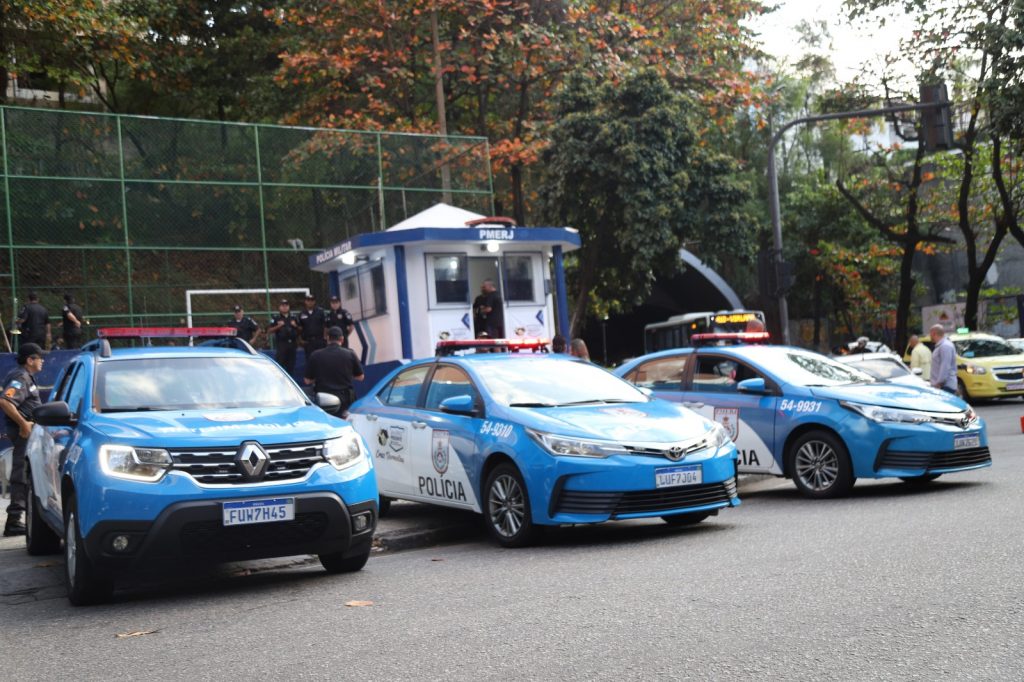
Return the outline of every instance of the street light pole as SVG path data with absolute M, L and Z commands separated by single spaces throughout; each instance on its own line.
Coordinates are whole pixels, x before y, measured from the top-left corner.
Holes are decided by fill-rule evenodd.
M 944 100 L 920 104 L 891 106 L 884 108 L 839 112 L 799 118 L 785 123 L 772 135 L 768 150 L 768 174 L 770 210 L 773 232 L 773 241 L 775 276 L 768 280 L 775 282 L 776 290 L 773 294 L 776 298 L 783 344 L 790 345 L 788 304 L 785 284 L 778 281 L 783 262 L 783 243 L 775 149 L 776 145 L 789 129 L 797 125 L 822 121 L 876 117 L 894 113 L 940 109 L 949 106 L 949 102 Z

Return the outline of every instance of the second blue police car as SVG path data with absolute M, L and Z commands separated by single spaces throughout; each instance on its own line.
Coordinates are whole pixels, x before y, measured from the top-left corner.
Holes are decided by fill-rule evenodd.
M 955 396 L 930 388 L 879 382 L 867 374 L 817 353 L 793 347 L 748 344 L 667 350 L 637 358 L 616 369 L 616 374 L 664 399 L 687 406 L 724 427 L 739 449 L 739 471 L 790 477 L 802 493 L 815 499 L 847 494 L 857 478 L 898 477 L 913 483 L 926 483 L 943 474 L 991 466 L 985 424 L 965 402 Z M 733 339 L 751 335 L 725 335 Z
M 739 505 L 736 489 L 736 450 L 725 429 L 683 407 L 655 399 L 597 366 L 560 356 L 526 353 L 482 353 L 417 361 L 395 370 L 352 407 L 349 419 L 372 448 L 381 495 L 482 512 L 490 535 L 503 546 L 523 546 L 533 540 L 542 526 L 601 522 L 613 519 L 661 517 L 670 524 L 694 524 L 726 507 Z

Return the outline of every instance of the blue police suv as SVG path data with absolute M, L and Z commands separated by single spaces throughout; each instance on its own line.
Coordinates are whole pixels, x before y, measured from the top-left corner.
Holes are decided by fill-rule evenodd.
M 324 409 L 315 405 L 278 365 L 239 340 L 218 346 L 112 348 L 104 338 L 77 356 L 59 376 L 50 400 L 35 410 L 35 426 L 27 447 L 29 494 L 26 543 L 31 555 L 59 551 L 63 540 L 69 601 L 76 605 L 100 602 L 111 596 L 117 576 L 140 566 L 174 560 L 216 562 L 315 553 L 329 572 L 359 571 L 368 559 L 376 521 L 378 496 L 373 464 L 363 440 L 347 423 L 324 412 L 338 405 L 328 396 L 317 396 Z M 147 335 L 147 330 L 121 330 L 123 335 Z

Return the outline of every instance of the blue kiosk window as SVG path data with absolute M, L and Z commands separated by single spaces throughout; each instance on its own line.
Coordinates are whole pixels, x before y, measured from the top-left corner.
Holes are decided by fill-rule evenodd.
M 469 304 L 469 288 L 467 258 L 465 255 L 452 255 L 436 255 L 431 257 L 434 280 L 436 302 L 440 304 L 451 303 Z

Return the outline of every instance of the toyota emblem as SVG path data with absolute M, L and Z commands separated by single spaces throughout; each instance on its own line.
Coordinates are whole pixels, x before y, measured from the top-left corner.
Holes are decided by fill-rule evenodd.
M 665 451 L 665 455 L 669 460 L 674 461 L 678 461 L 682 459 L 685 455 L 685 449 L 679 446 L 674 446 Z

